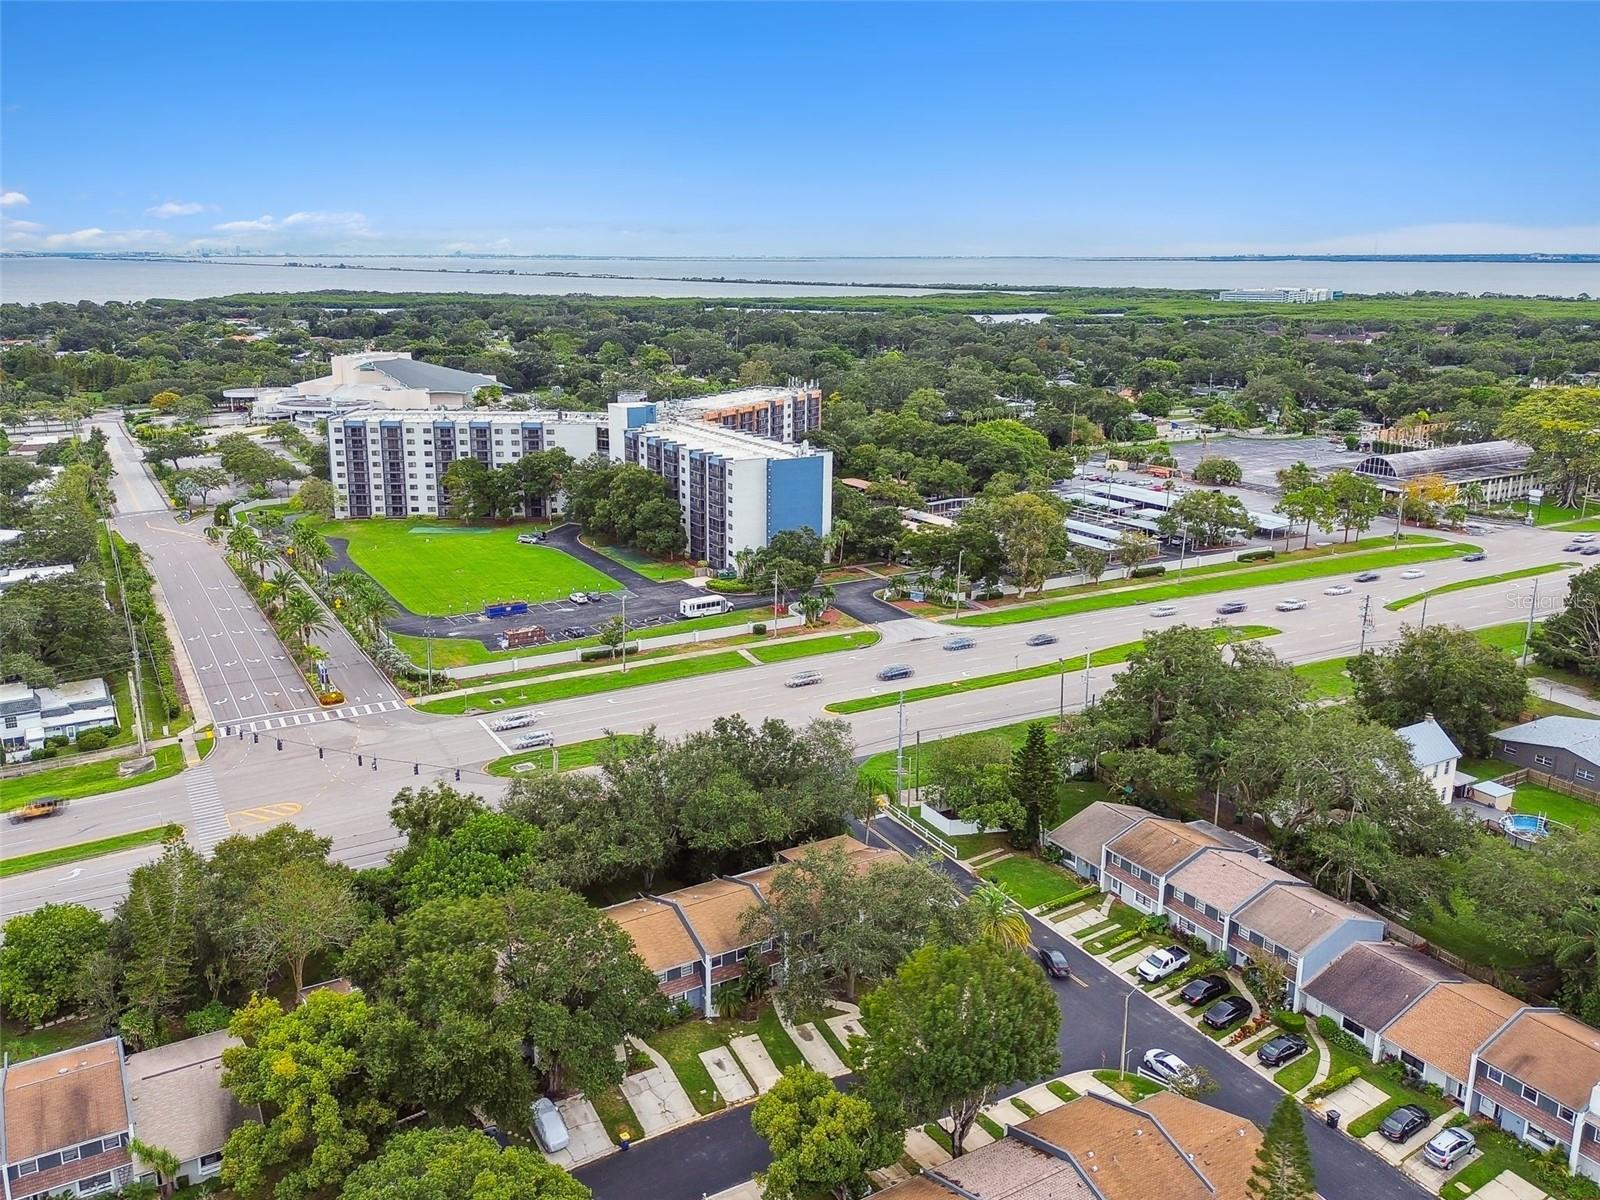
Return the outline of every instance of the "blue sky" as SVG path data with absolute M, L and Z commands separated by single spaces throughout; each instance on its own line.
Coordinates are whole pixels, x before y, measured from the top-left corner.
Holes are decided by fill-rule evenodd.
M 8 1 L 0 10 L 0 208 L 8 249 L 192 249 L 210 245 L 279 251 L 657 254 L 1074 254 L 1276 252 L 1600 251 L 1600 7 L 1592 4 L 944 5 L 60 4 Z

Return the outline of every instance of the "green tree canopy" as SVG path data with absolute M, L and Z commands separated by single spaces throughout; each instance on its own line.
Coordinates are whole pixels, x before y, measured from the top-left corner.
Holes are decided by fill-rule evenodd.
M 790 1067 L 751 1110 L 751 1125 L 770 1147 L 771 1163 L 759 1179 L 767 1200 L 807 1200 L 823 1192 L 839 1200 L 855 1200 L 867 1185 L 866 1173 L 896 1161 L 904 1149 L 904 1133 L 886 1123 L 865 1099 L 839 1092 L 828 1077 L 806 1066 Z
M 28 1025 L 37 1025 L 71 1010 L 78 997 L 78 976 L 88 959 L 107 945 L 108 927 L 99 914 L 77 903 L 48 903 L 30 913 L 19 914 L 5 922 L 0 950 L 0 1008 L 9 1016 Z
M 481 1132 L 463 1128 L 412 1129 L 388 1139 L 377 1158 L 358 1167 L 349 1175 L 339 1193 L 340 1200 L 590 1200 L 590 1190 L 532 1149 L 514 1146 L 503 1149 Z

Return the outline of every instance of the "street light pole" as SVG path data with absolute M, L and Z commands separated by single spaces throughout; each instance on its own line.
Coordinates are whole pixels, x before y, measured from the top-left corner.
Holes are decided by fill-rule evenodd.
M 1064 722 L 1066 669 L 1065 664 L 1066 660 L 1064 656 L 1059 659 L 1060 670 L 1059 681 L 1060 681 L 1058 711 L 1058 726 Z
M 1530 598 L 1529 613 L 1525 628 L 1523 648 L 1519 664 L 1526 668 L 1528 658 L 1529 644 L 1537 606 L 1538 579 L 1536 577 L 1533 582 L 1533 588 Z
M 953 602 L 953 607 L 959 611 L 962 606 L 961 590 L 962 565 L 964 554 L 964 548 L 958 551 L 958 557 Z
M 1091 652 L 1086 648 L 1084 659 L 1084 706 L 1086 710 L 1089 704 L 1090 692 L 1090 678 Z
M 621 634 L 622 640 L 621 644 L 622 660 L 621 674 L 627 672 L 627 642 L 628 630 L 626 622 L 626 604 L 627 590 L 623 589 L 621 596 Z
M 1128 1052 L 1128 1040 L 1129 1006 L 1134 991 L 1131 987 L 1125 996 L 1122 1027 L 1121 1048 L 1119 1059 L 1119 1073 L 1126 1073 L 1126 1060 Z

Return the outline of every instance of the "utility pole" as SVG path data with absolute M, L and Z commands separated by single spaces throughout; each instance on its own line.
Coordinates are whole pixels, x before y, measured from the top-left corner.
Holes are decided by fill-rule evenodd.
M 894 801 L 897 806 L 901 803 L 904 765 L 904 694 L 903 689 L 900 694 L 897 715 L 897 738 L 895 772 L 895 792 Z
M 1370 594 L 1363 597 L 1360 612 L 1361 621 L 1360 638 L 1358 649 L 1358 655 L 1364 652 L 1367 632 L 1373 626 L 1370 618 L 1371 598 Z
M 1529 603 L 1529 613 L 1525 628 L 1523 649 L 1520 658 L 1520 665 L 1526 667 L 1527 663 L 1531 633 L 1537 608 L 1538 579 L 1535 577 Z
M 1084 706 L 1086 710 L 1090 702 L 1090 681 L 1091 651 L 1086 649 L 1084 657 Z
M 912 771 L 915 782 L 913 788 L 914 801 L 920 805 L 921 801 L 920 788 L 921 784 L 920 765 L 921 741 L 921 729 L 916 732 Z
M 1064 721 L 1066 670 L 1064 655 L 1059 661 L 1060 670 L 1059 681 L 1058 724 L 1058 728 Z
M 779 632 L 778 625 L 780 614 L 778 594 L 779 596 L 779 582 L 776 572 L 774 572 L 773 582 L 774 586 L 772 637 L 776 638 Z
M 1127 1042 L 1128 1038 L 1129 1004 L 1134 993 L 1131 987 L 1125 996 L 1122 1029 L 1121 1049 L 1118 1067 L 1119 1075 L 1126 1073 L 1126 1060 L 1128 1052 Z
M 626 619 L 626 604 L 627 590 L 623 589 L 621 596 L 621 627 L 622 641 L 621 645 L 622 655 L 622 664 L 621 673 L 627 673 L 627 658 L 628 648 L 627 644 L 628 630 Z
M 431 692 L 433 683 L 432 676 L 433 672 L 432 663 L 432 638 L 430 632 L 426 638 L 427 656 L 427 669 L 428 685 Z
M 1395 538 L 1395 547 L 1399 548 L 1401 542 L 1404 499 L 1404 489 L 1402 484 L 1396 492 L 1396 515 Z
M 1425 630 L 1426 626 L 1426 610 L 1429 597 L 1426 591 L 1423 596 L 1419 630 Z
M 103 522 L 111 555 L 131 653 L 134 678 L 132 699 L 134 707 L 135 731 L 141 758 L 148 752 L 145 732 L 145 717 L 142 700 L 142 670 L 138 640 L 135 636 L 120 564 L 120 557 L 107 517 Z
M 962 565 L 964 554 L 964 548 L 958 551 L 958 556 L 955 585 L 953 601 L 955 609 L 959 611 L 962 607 L 961 585 L 962 571 Z

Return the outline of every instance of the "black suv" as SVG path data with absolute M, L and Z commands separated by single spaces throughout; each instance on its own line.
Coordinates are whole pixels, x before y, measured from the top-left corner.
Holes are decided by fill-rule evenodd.
M 1213 974 L 1199 977 L 1188 982 L 1179 992 L 1179 996 L 1187 1005 L 1194 1006 L 1208 1003 L 1227 993 L 1230 985 L 1224 976 Z
M 1202 1019 L 1203 1023 L 1211 1028 L 1220 1030 L 1249 1016 L 1252 1010 L 1252 1004 L 1242 996 L 1231 995 L 1217 1001 L 1207 1010 Z
M 1287 1033 L 1275 1037 L 1259 1048 L 1257 1054 L 1258 1060 L 1263 1066 L 1276 1067 L 1295 1059 L 1309 1050 L 1309 1043 L 1305 1037 L 1299 1034 Z

